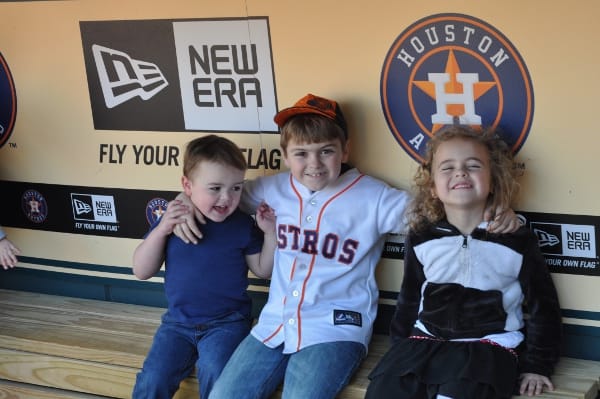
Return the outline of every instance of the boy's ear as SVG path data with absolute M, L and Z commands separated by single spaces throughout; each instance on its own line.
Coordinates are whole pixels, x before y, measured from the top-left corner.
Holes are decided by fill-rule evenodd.
M 342 148 L 343 153 L 342 160 L 343 163 L 347 163 L 349 158 L 350 152 L 351 144 L 350 140 L 347 140 L 343 149 Z
M 282 150 L 282 155 L 285 167 L 286 166 L 289 170 L 290 166 L 288 161 L 288 157 L 286 149 Z
M 191 195 L 191 186 L 192 184 L 190 180 L 184 175 L 183 177 L 182 175 L 181 181 L 183 189 L 186 195 L 189 196 Z

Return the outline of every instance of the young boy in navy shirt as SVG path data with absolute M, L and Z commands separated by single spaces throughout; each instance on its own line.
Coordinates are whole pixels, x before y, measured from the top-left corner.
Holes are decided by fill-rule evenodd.
M 231 354 L 242 339 L 247 336 L 251 323 L 251 300 L 247 294 L 248 268 L 260 278 L 269 278 L 272 270 L 275 244 L 274 215 L 268 206 L 261 204 L 256 211 L 256 221 L 238 209 L 247 167 L 243 154 L 233 142 L 221 137 L 210 135 L 192 140 L 187 146 L 184 158 L 182 185 L 184 191 L 206 222 L 203 226 L 204 240 L 198 245 L 187 245 L 172 233 L 181 216 L 190 212 L 190 208 L 179 201 L 171 201 L 166 211 L 135 250 L 133 258 L 133 273 L 140 279 L 144 280 L 154 276 L 165 262 L 165 290 L 168 306 L 141 371 L 137 377 L 132 398 L 171 398 L 179 387 L 180 382 L 196 368 L 201 398 L 206 399 Z M 256 226 L 263 230 L 264 237 Z

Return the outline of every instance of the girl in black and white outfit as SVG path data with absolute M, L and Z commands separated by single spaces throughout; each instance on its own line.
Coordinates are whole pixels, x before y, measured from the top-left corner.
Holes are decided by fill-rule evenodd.
M 496 209 L 509 206 L 517 187 L 512 171 L 512 156 L 507 146 L 492 130 L 478 131 L 462 126 L 452 126 L 442 130 L 430 140 L 427 155 L 415 178 L 416 193 L 409 217 L 410 231 L 406 241 L 403 280 L 391 329 L 393 345 L 370 375 L 371 381 L 366 394 L 366 399 L 409 398 L 447 398 L 460 399 L 509 398 L 518 390 L 521 394 L 532 396 L 553 388 L 550 378 L 559 355 L 561 332 L 561 316 L 556 291 L 534 234 L 524 227 L 511 234 L 492 234 L 487 231 L 483 216 L 486 208 Z M 529 317 L 524 319 L 524 307 Z

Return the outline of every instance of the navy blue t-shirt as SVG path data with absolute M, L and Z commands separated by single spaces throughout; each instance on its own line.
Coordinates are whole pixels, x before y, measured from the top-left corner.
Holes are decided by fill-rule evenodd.
M 251 300 L 247 293 L 248 279 L 248 267 L 244 256 L 258 253 L 262 250 L 263 235 L 251 217 L 237 209 L 232 215 L 222 222 L 218 223 L 207 220 L 206 224 L 200 225 L 203 237 L 197 244 L 187 244 L 173 234 L 167 241 L 165 261 L 165 291 L 168 303 L 168 313 L 171 318 L 186 324 L 201 324 L 237 311 L 249 318 L 251 309 Z

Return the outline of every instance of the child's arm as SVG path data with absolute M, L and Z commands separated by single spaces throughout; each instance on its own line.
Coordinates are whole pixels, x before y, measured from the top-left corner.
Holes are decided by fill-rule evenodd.
M 134 252 L 133 259 L 133 272 L 138 279 L 145 280 L 155 275 L 158 271 L 164 261 L 164 257 L 165 248 L 168 237 L 173 231 L 173 229 L 181 217 L 191 213 L 188 207 L 177 200 L 169 202 L 166 212 L 162 216 L 159 223 L 146 237 L 143 242 L 138 245 Z
M 264 236 L 262 249 L 260 253 L 250 255 L 246 256 L 247 263 L 251 271 L 259 278 L 270 278 L 272 272 L 274 260 L 274 255 L 276 244 L 276 237 L 275 232 L 276 220 L 275 211 L 264 202 L 259 205 L 256 211 L 256 222 L 263 232 Z
M 523 258 L 523 264 L 519 276 L 519 280 L 523 291 L 526 310 L 529 316 L 525 321 L 525 340 L 523 349 L 519 354 L 519 367 L 521 376 L 530 376 L 520 384 L 523 389 L 537 391 L 537 383 L 542 381 L 541 388 L 545 385 L 551 387 L 545 379 L 549 380 L 554 371 L 554 367 L 559 359 L 562 335 L 562 317 L 557 293 L 543 255 L 540 251 L 536 236 L 524 226 L 515 235 L 521 241 L 526 249 Z
M 421 265 L 417 258 L 413 248 L 412 241 L 413 236 L 410 234 L 406 237 L 405 244 L 405 251 L 403 279 L 397 301 L 395 312 L 390 327 L 390 333 L 392 342 L 396 342 L 399 338 L 408 337 L 411 333 L 413 327 L 418 315 L 418 311 L 421 299 L 421 289 L 425 279 Z
M 553 391 L 554 387 L 550 379 L 542 375 L 531 373 L 522 373 L 519 378 L 521 379 L 519 392 L 521 395 L 534 396 L 541 394 L 545 386 L 546 391 Z

